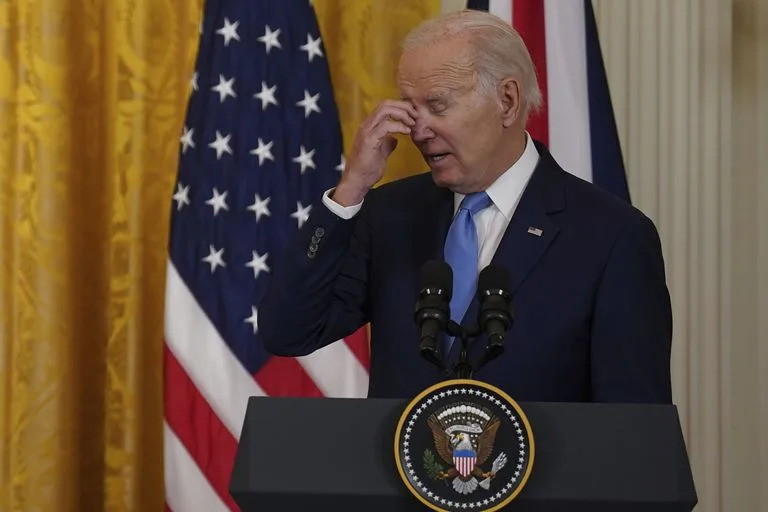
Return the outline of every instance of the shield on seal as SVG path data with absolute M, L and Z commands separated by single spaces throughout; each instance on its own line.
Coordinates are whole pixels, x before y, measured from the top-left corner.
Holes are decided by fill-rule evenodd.
M 473 470 L 477 459 L 475 450 L 455 450 L 453 453 L 453 461 L 456 469 L 462 477 L 466 478 Z

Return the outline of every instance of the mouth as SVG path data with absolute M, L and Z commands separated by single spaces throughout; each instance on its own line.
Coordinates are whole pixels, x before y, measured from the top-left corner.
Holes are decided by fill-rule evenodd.
M 446 158 L 451 153 L 434 153 L 430 154 L 424 154 L 424 157 L 426 161 L 430 164 L 439 162 Z

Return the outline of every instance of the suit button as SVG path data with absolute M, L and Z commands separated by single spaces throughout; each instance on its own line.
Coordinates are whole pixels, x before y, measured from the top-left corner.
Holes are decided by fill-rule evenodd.
M 311 246 L 307 252 L 307 254 L 306 252 L 307 257 L 311 258 L 311 259 L 315 257 L 317 252 L 316 247 L 314 248 Z
M 320 238 L 316 236 L 312 236 L 311 241 L 313 244 L 317 244 L 320 240 Z
M 322 227 L 317 227 L 315 230 L 314 235 L 320 238 L 324 236 L 325 232 L 325 229 Z
M 318 248 L 318 246 L 315 242 L 311 243 L 309 247 L 309 251 L 313 252 L 317 252 Z

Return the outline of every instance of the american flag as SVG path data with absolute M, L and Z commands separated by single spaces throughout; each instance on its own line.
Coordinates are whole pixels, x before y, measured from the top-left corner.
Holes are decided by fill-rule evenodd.
M 238 510 L 227 489 L 248 396 L 364 396 L 367 389 L 367 343 L 363 332 L 333 344 L 309 356 L 294 359 L 269 356 L 259 341 L 259 305 L 274 259 L 307 218 L 325 190 L 335 185 L 344 166 L 340 128 L 325 52 L 311 3 L 306 0 L 207 0 L 200 29 L 200 43 L 185 122 L 180 139 L 179 169 L 172 200 L 172 217 L 166 287 L 165 341 L 165 472 L 167 508 L 175 512 Z

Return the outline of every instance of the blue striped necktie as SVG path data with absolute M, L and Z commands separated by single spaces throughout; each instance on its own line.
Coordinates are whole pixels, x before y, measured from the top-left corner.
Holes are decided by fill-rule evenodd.
M 474 214 L 491 205 L 492 201 L 485 191 L 466 195 L 460 205 L 447 234 L 444 249 L 444 259 L 453 269 L 453 293 L 450 305 L 452 319 L 460 324 L 475 292 L 478 272 L 479 247 L 476 228 L 473 218 Z M 447 354 L 453 339 L 449 338 L 443 353 Z

